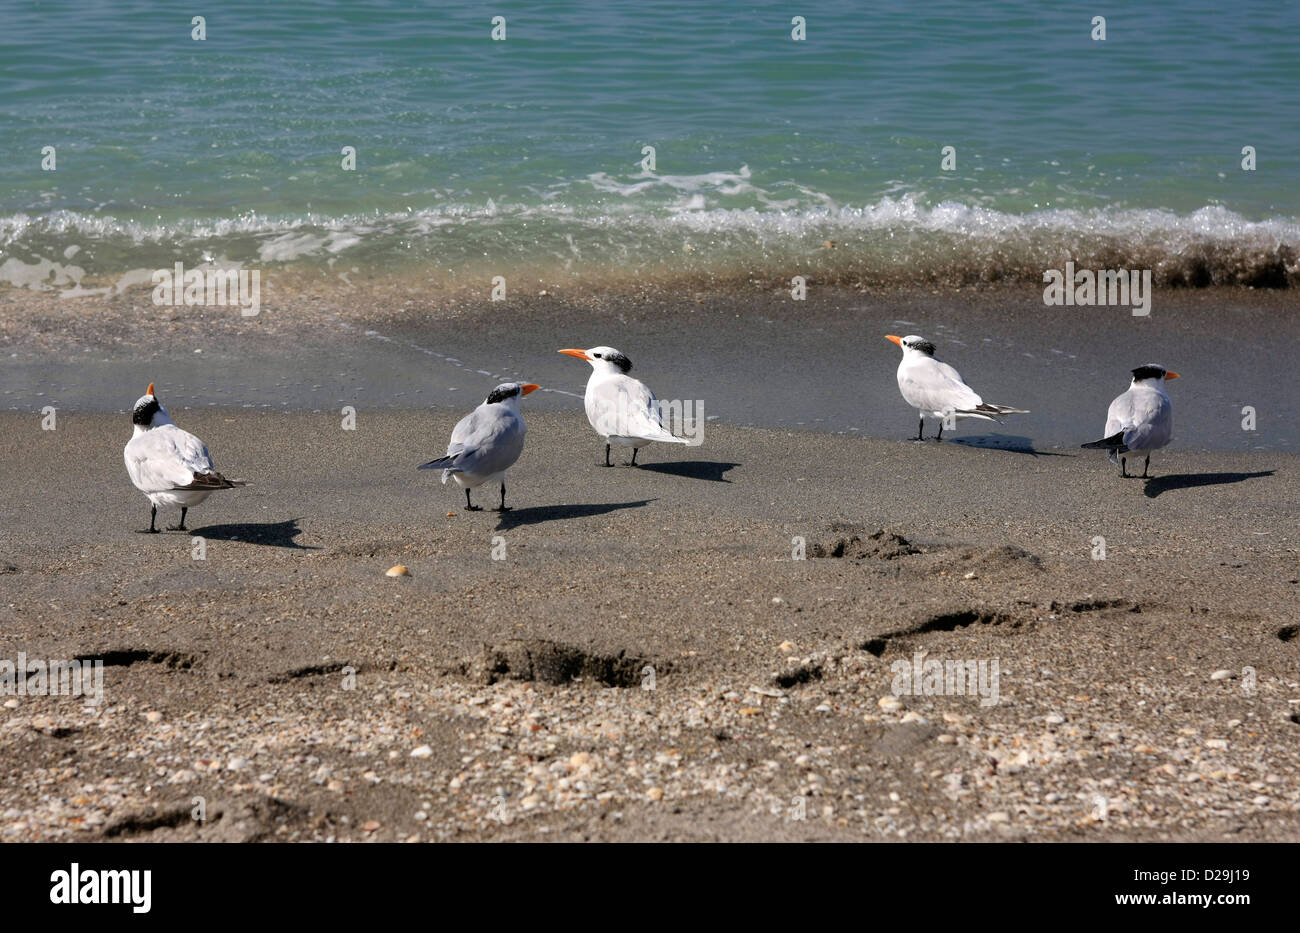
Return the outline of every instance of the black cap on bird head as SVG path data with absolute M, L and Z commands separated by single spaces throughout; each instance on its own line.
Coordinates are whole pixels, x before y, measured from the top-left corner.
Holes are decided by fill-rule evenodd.
M 624 374 L 629 373 L 632 368 L 632 361 L 623 353 L 619 351 L 610 349 L 605 349 L 601 354 L 601 358 L 605 359 L 616 367 Z
M 610 364 L 624 374 L 629 373 L 632 368 L 632 360 L 619 350 L 606 346 L 600 346 L 586 350 L 573 348 L 560 350 L 557 352 L 590 362 L 594 365 L 599 361 Z
M 1141 381 L 1154 379 L 1158 380 L 1179 379 L 1179 374 L 1168 370 L 1161 365 L 1148 363 L 1131 370 L 1133 381 Z
M 886 339 L 892 341 L 901 348 L 914 350 L 933 357 L 937 350 L 933 343 L 917 335 L 909 335 L 902 337 L 894 335 L 886 335 Z
M 154 394 L 154 384 L 150 383 L 145 395 L 136 402 L 132 412 L 132 424 L 147 427 L 151 425 L 154 415 L 161 410 L 161 406 Z
M 485 404 L 497 404 L 512 398 L 524 396 L 541 387 L 537 384 L 523 383 L 503 383 L 494 388 L 486 398 Z

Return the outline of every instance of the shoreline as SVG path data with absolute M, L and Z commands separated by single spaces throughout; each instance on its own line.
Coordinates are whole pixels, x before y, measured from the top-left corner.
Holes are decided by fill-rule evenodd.
M 792 301 L 788 292 L 755 285 L 745 290 L 672 292 L 650 287 L 631 293 L 516 295 L 506 301 L 422 293 L 412 282 L 285 292 L 267 284 L 262 313 L 249 319 L 228 308 L 154 308 L 145 289 L 106 301 L 0 291 L 0 346 L 10 363 L 0 373 L 0 410 L 37 411 L 48 405 L 79 411 L 125 410 L 149 382 L 156 382 L 165 404 L 178 411 L 224 406 L 283 411 L 473 408 L 498 381 L 533 381 L 545 387 L 529 401 L 539 411 L 571 410 L 586 381 L 585 369 L 554 353 L 561 346 L 615 345 L 633 359 L 635 372 L 663 399 L 704 400 L 707 417 L 729 424 L 903 438 L 915 432 L 915 412 L 899 399 L 894 377 L 898 351 L 882 338 L 890 333 L 926 335 L 987 400 L 1032 410 L 1000 424 L 962 422 L 955 436 L 961 442 L 1026 450 L 1067 450 L 1098 436 L 1109 401 L 1126 387 L 1130 368 L 1154 360 L 1185 374 L 1173 391 L 1176 445 L 1205 450 L 1300 450 L 1300 401 L 1275 374 L 1289 369 L 1286 348 L 1300 341 L 1300 321 L 1291 292 L 1223 289 L 1157 291 L 1151 316 L 1134 318 L 1127 308 L 1045 307 L 1039 289 L 985 287 L 970 289 L 811 289 L 805 301 Z M 1257 412 L 1256 431 L 1242 430 L 1245 406 Z

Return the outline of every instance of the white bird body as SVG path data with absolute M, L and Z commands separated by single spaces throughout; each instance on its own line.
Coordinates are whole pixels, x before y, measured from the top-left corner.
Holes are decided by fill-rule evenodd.
M 584 395 L 584 406 L 590 424 L 607 444 L 606 459 L 608 465 L 608 449 L 611 445 L 634 448 L 633 465 L 636 451 L 654 442 L 690 444 L 688 439 L 675 436 L 664 426 L 660 406 L 652 390 L 642 382 L 627 375 L 632 363 L 625 355 L 611 347 L 596 347 L 588 350 L 570 349 L 558 351 L 588 361 L 593 366 Z
M 243 481 L 232 481 L 217 472 L 207 447 L 200 439 L 176 426 L 165 409 L 157 400 L 151 383 L 147 393 L 136 402 L 133 411 L 133 435 L 123 452 L 127 472 L 133 483 L 152 502 L 151 531 L 155 530 L 153 521 L 158 507 L 171 506 L 183 508 L 179 530 L 184 530 L 185 511 L 201 503 L 214 491 L 246 485 Z
M 178 488 L 192 482 L 195 474 L 208 475 L 216 471 L 206 446 L 195 436 L 181 429 L 168 419 L 149 430 L 135 425 L 133 436 L 124 449 L 124 458 L 128 473 L 133 483 L 156 506 L 190 507 L 199 504 L 211 494 L 212 489 L 192 489 Z
M 1167 445 L 1172 438 L 1172 402 L 1163 386 L 1136 382 L 1130 389 L 1111 402 L 1103 435 L 1108 437 L 1123 430 L 1123 445 L 1136 456 L 1144 456 Z
M 587 417 L 593 428 L 610 443 L 617 446 L 643 447 L 653 442 L 688 443 L 686 439 L 675 436 L 664 427 L 656 396 L 643 382 L 621 373 L 593 371 L 587 384 L 584 400 Z
M 996 420 L 989 415 L 973 411 L 984 402 L 981 397 L 965 384 L 960 375 L 951 365 L 919 353 L 907 352 L 900 363 L 897 373 L 897 380 L 904 399 L 923 414 L 941 417 L 950 410 L 962 417 Z
M 1146 476 L 1151 452 L 1164 447 L 1172 440 L 1172 402 L 1165 388 L 1166 380 L 1179 378 L 1179 374 L 1168 370 L 1157 364 L 1147 364 L 1134 369 L 1129 389 L 1113 400 L 1109 405 L 1102 439 L 1081 446 L 1092 449 L 1106 449 L 1112 463 L 1120 462 L 1122 475 L 1127 475 L 1126 466 L 1120 459 L 1129 455 L 1145 458 L 1144 475 Z
M 967 385 L 955 368 L 935 357 L 935 346 L 917 335 L 902 337 L 887 335 L 887 339 L 897 344 L 904 351 L 896 375 L 900 392 L 906 402 L 920 412 L 920 427 L 918 438 L 923 434 L 924 417 L 988 420 L 998 422 L 1001 415 L 1027 413 L 1027 410 L 985 403 L 980 395 Z M 940 425 L 939 436 L 943 433 Z
M 421 465 L 418 469 L 442 469 L 442 483 L 452 480 L 466 492 L 467 508 L 477 510 L 471 503 L 468 491 L 484 484 L 499 484 L 501 488 L 501 510 L 505 510 L 505 473 L 522 456 L 527 430 L 519 409 L 521 398 L 539 387 L 534 384 L 505 383 L 495 388 L 481 405 L 460 420 L 453 429 L 445 456 Z

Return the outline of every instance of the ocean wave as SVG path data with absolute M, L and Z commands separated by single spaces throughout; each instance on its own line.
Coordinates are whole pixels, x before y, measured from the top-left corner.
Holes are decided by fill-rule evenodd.
M 594 174 L 587 181 L 604 196 L 596 202 L 567 200 L 462 202 L 400 212 L 272 217 L 250 212 L 227 218 L 137 219 L 68 211 L 0 217 L 0 283 L 32 288 L 81 288 L 89 282 L 138 284 L 141 270 L 183 263 L 223 262 L 277 268 L 345 263 L 351 268 L 421 263 L 446 280 L 525 267 L 532 274 L 586 279 L 684 276 L 786 280 L 795 275 L 826 281 L 869 285 L 1017 281 L 1040 283 L 1044 272 L 1072 260 L 1079 269 L 1151 269 L 1156 284 L 1178 286 L 1225 284 L 1279 287 L 1300 286 L 1300 220 L 1286 216 L 1254 221 L 1214 204 L 1188 213 L 1142 208 L 1045 209 L 1018 213 L 953 201 L 930 202 L 921 194 L 890 195 L 861 206 L 838 205 L 807 188 L 791 199 L 753 188 L 743 170 L 694 176 L 635 175 L 624 181 Z M 717 207 L 718 200 L 743 194 L 778 206 Z

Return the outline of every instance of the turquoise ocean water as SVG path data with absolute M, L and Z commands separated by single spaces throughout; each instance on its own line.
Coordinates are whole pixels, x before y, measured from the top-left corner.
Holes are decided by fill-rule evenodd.
M 809 268 L 829 276 L 897 283 L 1002 278 L 1032 280 L 1065 260 L 1153 267 L 1160 282 L 1300 283 L 1300 5 L 1290 2 L 1108 4 L 848 2 L 669 3 L 165 2 L 0 2 L 0 284 L 66 288 L 131 280 L 132 271 L 214 259 L 275 269 L 290 264 L 421 268 L 432 278 L 522 267 L 598 281 L 608 275 L 765 274 L 780 277 Z M 1095 15 L 1106 15 L 1106 41 L 1091 39 Z M 192 39 L 194 15 L 206 16 L 206 40 Z M 1257 170 L 1241 169 L 1245 146 L 1255 147 Z M 341 168 L 345 146 L 356 148 L 356 171 Z M 41 171 L 46 146 L 55 147 L 56 171 Z M 492 40 L 494 16 L 505 17 L 506 40 Z M 796 15 L 806 20 L 806 40 L 791 39 Z M 940 167 L 945 145 L 955 149 L 955 169 Z

